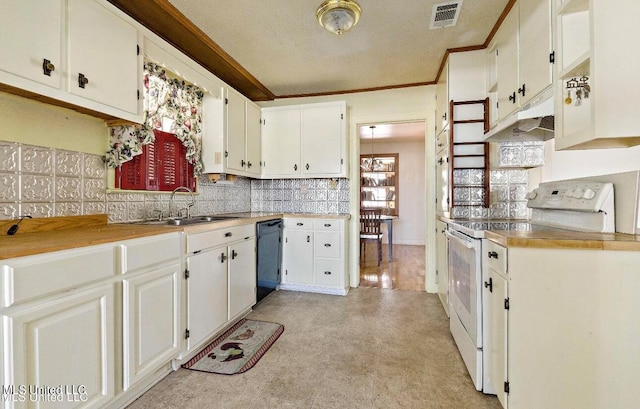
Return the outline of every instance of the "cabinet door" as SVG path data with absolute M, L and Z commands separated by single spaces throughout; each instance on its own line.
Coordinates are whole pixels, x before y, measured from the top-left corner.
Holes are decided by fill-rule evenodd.
M 437 172 L 436 179 L 436 186 L 437 190 L 436 199 L 436 209 L 437 215 L 443 216 L 448 215 L 449 211 L 450 198 L 449 164 L 449 149 L 447 148 L 440 150 L 437 155 L 436 168 Z M 444 132 L 448 133 L 448 129 Z
M 302 160 L 303 174 L 327 175 L 338 175 L 342 172 L 343 155 L 344 105 L 337 105 L 301 107 Z
M 448 241 L 446 236 L 447 224 L 441 221 L 436 221 L 436 250 L 438 286 L 438 295 L 448 316 L 449 314 L 448 283 Z
M 448 124 L 449 97 L 448 92 L 448 70 L 449 64 L 447 60 L 444 66 L 437 83 L 436 88 L 436 116 L 435 120 L 436 126 L 436 134 L 440 133 Z
M 131 387 L 138 380 L 154 371 L 178 355 L 181 349 L 180 338 L 181 330 L 179 326 L 180 297 L 179 296 L 180 264 L 176 263 L 145 274 L 141 274 L 123 280 L 124 308 L 123 342 L 124 348 L 124 368 L 123 381 L 125 390 Z
M 17 313 L 4 317 L 4 331 L 11 344 L 5 356 L 5 369 L 12 372 L 9 378 L 13 385 L 50 385 L 84 386 L 82 390 L 76 389 L 78 399 L 87 399 L 82 404 L 82 408 L 94 408 L 103 407 L 114 395 L 114 332 L 114 290 L 112 284 L 100 287 L 54 301 L 43 303 L 22 313 Z M 33 406 L 16 402 L 16 407 Z M 69 397 L 74 400 L 73 395 L 64 394 L 61 398 Z
M 298 231 L 285 231 L 285 242 L 283 248 L 284 267 L 285 275 L 284 279 L 286 283 L 303 284 L 313 284 L 313 231 L 308 231 L 300 230 Z
M 519 90 L 524 90 L 524 95 L 519 92 L 520 106 L 524 105 L 533 97 L 552 84 L 552 65 L 550 61 L 550 54 L 552 49 L 551 40 L 551 11 L 550 0 L 528 0 L 519 2 L 519 13 L 520 17 L 519 26 Z
M 507 317 L 508 310 L 505 309 L 505 300 L 508 299 L 508 293 L 507 280 L 497 273 L 494 268 L 488 266 L 485 281 L 489 280 L 490 286 L 488 289 L 485 285 L 484 292 L 485 298 L 489 301 L 484 303 L 484 307 L 489 310 L 483 314 L 488 318 L 488 324 L 485 329 L 487 333 L 485 337 L 484 351 L 485 355 L 484 358 L 488 363 L 488 377 L 493 388 L 500 402 L 504 408 L 508 408 L 507 403 L 508 394 L 504 390 L 504 383 L 508 381 L 507 364 L 507 338 L 508 334 L 507 327 L 508 324 Z
M 257 176 L 261 174 L 261 127 L 261 114 L 260 107 L 250 102 L 246 102 L 246 162 L 247 160 L 246 168 L 248 173 Z
M 63 0 L 53 0 L 44 2 L 40 0 L 0 0 L 0 38 L 4 39 L 0 43 L 0 70 L 30 80 L 56 88 L 61 88 L 61 82 L 63 69 L 62 52 L 63 24 Z M 43 63 L 46 58 L 56 67 L 49 75 L 45 75 L 43 69 Z
M 228 320 L 234 319 L 239 314 L 252 306 L 256 303 L 256 287 L 257 283 L 256 274 L 256 262 L 255 239 L 250 239 L 245 241 L 229 246 L 229 309 Z
M 301 171 L 300 160 L 301 151 L 300 150 L 300 111 L 299 107 L 293 107 L 291 108 L 282 108 L 263 111 L 262 144 L 263 176 L 290 176 L 299 175 Z
M 137 32 L 136 28 L 110 11 L 102 5 L 90 0 L 68 0 L 68 28 L 69 92 L 76 95 L 134 114 L 138 114 L 138 89 L 139 77 Z M 83 88 L 79 86 L 79 74 L 84 75 L 88 81 Z
M 228 264 L 227 260 L 226 247 L 220 247 L 191 256 L 187 258 L 187 268 L 189 272 L 189 277 L 186 281 L 187 289 L 187 321 L 187 327 L 189 331 L 188 346 L 189 350 L 193 349 L 227 322 L 227 291 L 228 285 L 227 270 Z
M 516 110 L 517 106 L 518 72 L 518 49 L 517 36 L 518 20 L 517 3 L 505 19 L 496 34 L 496 46 L 498 51 L 497 60 L 498 92 L 498 120 L 501 120 Z
M 226 166 L 228 170 L 243 171 L 246 169 L 245 149 L 246 148 L 245 141 L 246 123 L 245 125 L 245 101 L 244 97 L 233 89 L 227 89 L 226 120 Z

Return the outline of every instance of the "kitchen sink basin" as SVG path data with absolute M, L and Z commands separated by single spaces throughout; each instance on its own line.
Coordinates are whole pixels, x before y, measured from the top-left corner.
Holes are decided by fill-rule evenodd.
M 225 215 L 206 215 L 204 216 L 195 216 L 187 218 L 180 218 L 161 220 L 150 220 L 135 222 L 136 224 L 155 225 L 165 225 L 180 226 L 212 222 L 230 220 L 241 218 L 239 216 Z

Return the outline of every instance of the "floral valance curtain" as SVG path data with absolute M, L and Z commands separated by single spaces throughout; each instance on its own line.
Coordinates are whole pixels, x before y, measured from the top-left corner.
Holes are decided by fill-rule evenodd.
M 202 173 L 201 151 L 202 103 L 204 92 L 198 87 L 178 79 L 168 77 L 166 71 L 161 67 L 151 62 L 144 62 L 144 123 L 140 126 L 118 126 L 110 128 L 110 148 L 106 155 L 108 166 L 115 168 L 141 154 L 144 145 L 154 142 L 155 138 L 153 133 L 153 129 L 160 129 L 175 134 L 185 147 L 187 161 L 194 165 L 194 172 L 196 176 Z

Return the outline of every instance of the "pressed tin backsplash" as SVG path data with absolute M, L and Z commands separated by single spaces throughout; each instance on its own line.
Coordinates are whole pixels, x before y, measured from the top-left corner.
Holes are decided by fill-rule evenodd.
M 23 215 L 38 217 L 70 216 L 108 213 L 109 223 L 127 222 L 156 217 L 161 209 L 165 218 L 169 216 L 170 193 L 118 191 L 107 191 L 107 173 L 103 156 L 52 148 L 0 141 L 0 219 L 13 219 Z M 349 181 L 345 179 L 302 179 L 252 180 L 240 177 L 232 184 L 213 183 L 205 176 L 198 178 L 198 190 L 191 213 L 196 215 L 257 211 L 274 212 L 349 213 Z M 175 196 L 176 208 L 183 208 L 189 200 L 189 195 L 180 194 Z

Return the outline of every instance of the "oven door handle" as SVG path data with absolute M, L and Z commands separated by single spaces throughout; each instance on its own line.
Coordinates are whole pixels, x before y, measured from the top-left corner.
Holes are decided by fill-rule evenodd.
M 451 230 L 447 230 L 446 233 L 447 238 L 457 240 L 461 244 L 467 248 L 472 249 L 470 248 L 474 248 L 475 244 L 475 239 L 469 237 L 460 233 Z

